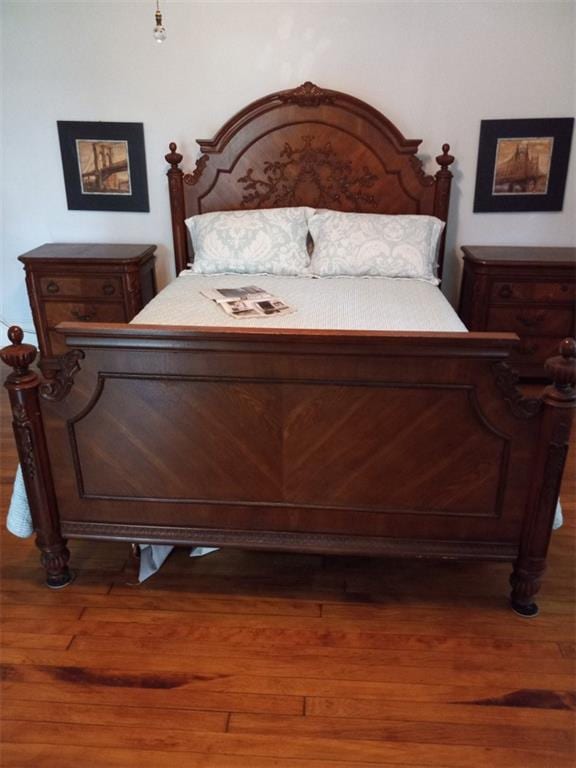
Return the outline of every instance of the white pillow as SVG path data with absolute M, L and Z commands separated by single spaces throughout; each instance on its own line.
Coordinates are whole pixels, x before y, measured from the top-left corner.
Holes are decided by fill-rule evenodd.
M 319 209 L 311 218 L 309 223 L 314 249 L 309 272 L 321 276 L 375 276 L 419 278 L 437 285 L 436 268 L 437 253 L 444 222 L 432 216 L 416 215 L 389 215 L 339 212 Z
M 305 273 L 310 261 L 306 245 L 308 229 L 308 220 L 313 212 L 312 208 L 296 207 L 207 213 L 190 217 L 186 221 L 191 237 L 194 250 L 193 272 L 204 273 L 265 273 L 279 275 L 297 275 Z

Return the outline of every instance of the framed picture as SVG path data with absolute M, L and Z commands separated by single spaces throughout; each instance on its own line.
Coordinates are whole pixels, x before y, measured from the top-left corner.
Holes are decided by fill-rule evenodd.
M 482 120 L 481 125 L 474 206 L 474 212 L 562 211 L 574 121 L 574 118 L 538 118 L 534 119 Z
M 57 121 L 68 206 L 69 210 L 149 211 L 148 191 L 145 158 L 143 123 L 76 122 Z

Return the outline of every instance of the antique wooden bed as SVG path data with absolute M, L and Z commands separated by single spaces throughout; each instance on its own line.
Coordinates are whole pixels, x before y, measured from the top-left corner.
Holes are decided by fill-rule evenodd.
M 506 361 L 517 340 L 513 334 L 328 331 L 65 323 L 60 326 L 70 348 L 57 375 L 45 381 L 31 366 L 37 352 L 14 327 L 1 358 L 15 370 L 7 378 L 20 460 L 48 586 L 59 587 L 70 582 L 68 538 L 79 538 L 325 553 L 511 561 L 512 607 L 523 615 L 534 615 L 566 455 L 573 412 L 576 344 L 566 339 L 559 356 L 548 361 L 545 369 L 554 383 L 533 399 L 524 398 Z M 167 156 L 176 267 L 179 272 L 192 258 L 184 221 L 187 215 L 209 211 L 304 205 L 360 212 L 428 214 L 447 220 L 451 177 L 449 147 L 444 145 L 435 177 L 426 176 L 415 154 L 420 141 L 408 140 L 382 114 L 356 98 L 308 84 L 258 100 L 231 119 L 211 141 L 200 141 L 201 155 L 193 172 L 184 174 L 175 143 Z

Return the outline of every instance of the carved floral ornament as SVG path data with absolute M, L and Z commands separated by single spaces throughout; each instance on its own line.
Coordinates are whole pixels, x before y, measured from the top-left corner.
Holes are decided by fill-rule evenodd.
M 79 362 L 85 356 L 83 351 L 78 349 L 74 349 L 69 351 L 64 355 L 60 357 L 60 366 L 54 377 L 43 383 L 40 387 L 40 393 L 41 397 L 47 400 L 56 401 L 62 400 L 69 392 L 72 388 L 74 376 L 81 370 Z
M 332 104 L 335 98 L 310 81 L 307 81 L 294 90 L 279 95 L 280 101 L 287 103 L 294 103 L 300 106 L 317 107 L 323 104 Z
M 493 369 L 496 379 L 496 384 L 502 393 L 512 412 L 517 418 L 528 419 L 537 415 L 540 411 L 543 404 L 541 398 L 528 398 L 524 396 L 518 387 L 519 377 L 516 371 L 507 363 L 503 362 L 494 365 Z
M 294 148 L 286 142 L 278 160 L 268 160 L 264 162 L 262 175 L 256 176 L 253 168 L 249 168 L 245 175 L 239 179 L 244 191 L 242 204 L 250 208 L 261 207 L 285 207 L 301 204 L 298 198 L 298 190 L 313 188 L 318 192 L 314 204 L 319 207 L 331 207 L 345 199 L 357 210 L 361 204 L 371 206 L 376 204 L 376 197 L 369 191 L 379 178 L 365 165 L 359 173 L 353 170 L 351 162 L 345 159 L 334 150 L 330 142 L 315 147 L 315 136 L 304 136 L 302 145 L 298 148 Z

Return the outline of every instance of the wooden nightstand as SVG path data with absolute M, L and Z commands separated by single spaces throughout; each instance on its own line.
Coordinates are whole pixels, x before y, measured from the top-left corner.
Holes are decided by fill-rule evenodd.
M 463 246 L 464 270 L 459 315 L 470 331 L 506 331 L 518 333 L 522 342 L 510 361 L 523 377 L 544 378 L 543 361 L 558 352 L 558 345 L 562 339 L 575 334 L 576 268 L 576 248 Z
M 25 265 L 28 294 L 41 355 L 40 365 L 46 376 L 57 366 L 56 358 L 67 350 L 63 337 L 54 331 L 55 326 L 63 321 L 110 322 L 129 322 L 156 293 L 154 266 L 156 245 L 54 243 L 43 245 L 18 257 Z

